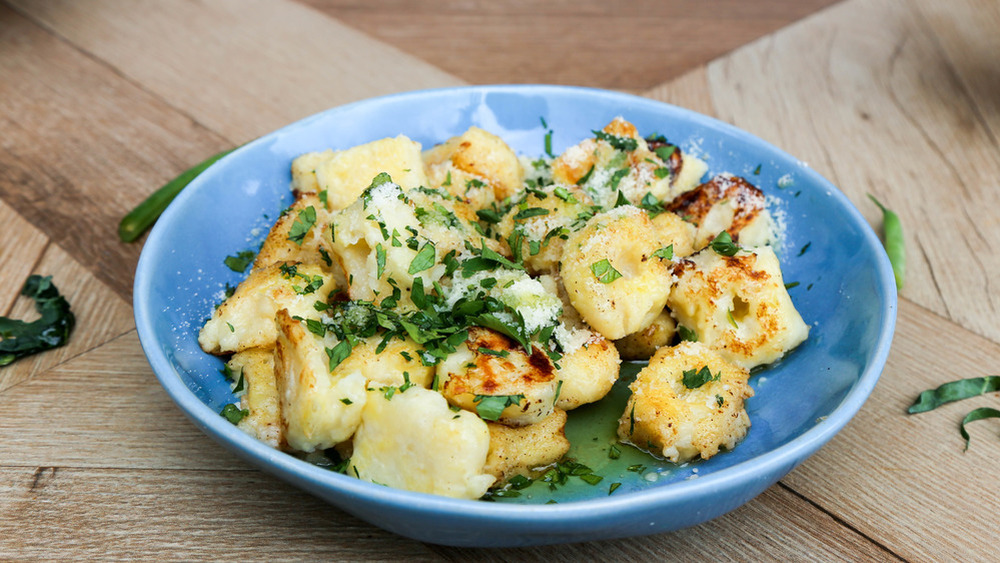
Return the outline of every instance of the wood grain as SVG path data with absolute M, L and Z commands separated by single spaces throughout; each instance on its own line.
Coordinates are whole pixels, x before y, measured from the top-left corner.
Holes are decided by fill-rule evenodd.
M 4 124 L 0 154 L 0 198 L 118 294 L 128 299 L 140 246 L 119 243 L 116 232 L 120 218 L 160 185 L 229 143 L 121 77 L 113 70 L 69 45 L 0 4 L 0 76 L 0 123 Z
M 75 45 L 107 62 L 123 75 L 237 145 L 319 111 L 357 100 L 398 91 L 460 85 L 462 81 L 412 56 L 370 38 L 322 14 L 294 2 L 258 0 L 216 0 L 207 4 L 190 0 L 166 3 L 150 1 L 123 4 L 110 0 L 86 2 L 16 2 L 18 8 Z M 217 151 L 205 151 L 203 157 Z
M 94 559 L 185 560 L 275 560 L 319 559 L 341 561 L 372 560 L 439 560 L 425 545 L 377 529 L 265 475 L 253 472 L 245 472 L 83 469 L 56 467 L 0 468 L 0 557 L 5 559 L 62 560 Z
M 907 560 L 938 561 L 951 559 L 961 553 L 964 560 L 995 560 L 996 553 L 978 538 L 993 537 L 997 531 L 996 513 L 1000 512 L 1000 497 L 991 493 L 996 487 L 996 460 L 1000 458 L 1000 422 L 988 420 L 969 425 L 972 443 L 965 453 L 957 424 L 968 411 L 981 406 L 997 407 L 997 394 L 953 404 L 919 415 L 906 415 L 905 410 L 922 391 L 959 378 L 984 375 L 1000 364 L 1000 345 L 959 328 L 924 309 L 902 301 L 897 333 L 887 367 L 876 389 L 854 420 L 829 444 L 783 480 L 786 485 Z
M 48 238 L 10 207 L 0 201 L 0 224 L 10 228 L 5 233 L 4 244 L 0 245 L 0 275 L 4 283 L 0 284 L 0 316 L 10 316 L 12 307 L 19 294 L 25 280 L 47 246 Z
M 513 83 L 555 83 L 640 91 L 679 75 L 830 4 L 837 0 L 761 1 L 708 0 L 699 2 L 676 0 L 617 3 L 594 0 L 539 2 L 527 0 L 450 0 L 446 2 L 386 0 L 302 0 L 312 6 L 379 39 L 407 51 L 474 84 Z
M 791 152 L 830 179 L 850 197 L 874 226 L 881 223 L 880 212 L 865 196 L 871 192 L 901 216 L 905 228 L 908 253 L 908 277 L 902 295 L 982 335 L 1000 342 L 1000 294 L 994 281 L 1000 277 L 1000 248 L 991 241 L 998 225 L 1000 154 L 975 104 L 938 45 L 933 32 L 908 4 L 887 0 L 847 2 L 825 11 L 822 18 L 809 18 L 707 66 L 712 97 L 720 117 L 762 137 Z
M 130 304 L 95 278 L 82 266 L 57 246 L 51 244 L 38 260 L 32 273 L 52 277 L 52 281 L 67 300 L 76 319 L 76 325 L 67 344 L 50 352 L 25 358 L 5 368 L 0 371 L 0 393 L 5 390 L 73 357 L 97 347 L 134 328 Z M 12 310 L 11 317 L 22 319 L 32 319 L 38 316 L 34 311 L 34 302 L 26 298 L 21 298 Z
M 71 467 L 249 470 L 247 466 L 222 450 L 190 422 L 173 403 L 155 379 L 139 345 L 135 330 L 35 377 L 0 394 L 0 465 L 25 467 L 48 466 Z
M 861 561 L 897 561 L 895 556 L 859 534 L 843 527 L 807 502 L 780 486 L 770 488 L 751 502 L 720 518 L 689 529 L 649 537 L 586 543 L 497 550 L 456 548 L 433 546 L 436 551 L 452 561 L 555 561 L 576 562 L 597 556 L 603 561 L 830 561 L 834 560 Z

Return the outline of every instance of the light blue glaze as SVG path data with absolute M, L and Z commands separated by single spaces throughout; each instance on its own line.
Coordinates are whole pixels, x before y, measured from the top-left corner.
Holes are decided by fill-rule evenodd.
M 873 389 L 888 354 L 896 316 L 896 295 L 891 269 L 880 242 L 859 213 L 839 190 L 795 158 L 730 125 L 683 109 L 642 98 L 598 90 L 548 86 L 487 86 L 403 93 L 335 108 L 291 125 L 238 149 L 193 181 L 160 218 L 145 245 L 137 268 L 134 290 L 135 319 L 141 343 L 156 376 L 179 407 L 203 431 L 248 462 L 380 527 L 427 542 L 471 546 L 507 546 L 590 540 L 650 534 L 692 526 L 735 509 L 766 489 L 833 437 L 859 409 Z M 788 357 L 753 380 L 756 396 L 747 403 L 753 427 L 735 451 L 680 468 L 649 460 L 664 475 L 652 484 L 638 473 L 616 471 L 596 487 L 575 487 L 551 495 L 535 494 L 501 503 L 457 500 L 391 489 L 331 472 L 272 449 L 246 435 L 217 414 L 223 405 L 234 400 L 216 359 L 200 351 L 196 333 L 228 283 L 235 286 L 242 277 L 222 264 L 226 256 L 245 249 L 255 249 L 278 213 L 291 202 L 289 165 L 301 152 L 343 148 L 402 133 L 428 147 L 476 125 L 500 135 L 520 154 L 541 155 L 545 144 L 541 116 L 554 131 L 553 148 L 558 153 L 620 115 L 635 124 L 641 134 L 659 133 L 706 158 L 711 174 L 728 171 L 746 177 L 770 196 L 786 226 L 780 253 L 785 281 L 801 283 L 789 292 L 811 331 L 809 340 Z M 571 424 L 584 428 L 591 423 L 584 409 Z M 606 496 L 609 483 L 624 482 L 614 495 Z M 559 504 L 542 504 L 555 497 Z

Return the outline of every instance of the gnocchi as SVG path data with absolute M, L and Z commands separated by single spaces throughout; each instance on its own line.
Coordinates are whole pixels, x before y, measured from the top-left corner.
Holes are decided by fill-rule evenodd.
M 642 137 L 634 125 L 620 117 L 555 157 L 533 159 L 517 154 L 499 137 L 477 126 L 428 149 L 402 135 L 344 149 L 305 153 L 291 161 L 293 203 L 278 219 L 264 241 L 247 278 L 214 311 L 198 334 L 203 350 L 225 357 L 240 401 L 227 417 L 245 431 L 279 450 L 331 459 L 338 470 L 363 480 L 413 491 L 473 500 L 566 463 L 571 446 L 564 429 L 578 407 L 605 399 L 619 380 L 622 360 L 649 360 L 629 387 L 631 395 L 616 428 L 619 440 L 675 464 L 735 447 L 751 425 L 743 403 L 752 396 L 748 369 L 774 362 L 806 339 L 809 332 L 784 287 L 777 258 L 770 246 L 778 237 L 763 193 L 744 179 L 721 173 L 702 183 L 708 164 L 658 136 Z

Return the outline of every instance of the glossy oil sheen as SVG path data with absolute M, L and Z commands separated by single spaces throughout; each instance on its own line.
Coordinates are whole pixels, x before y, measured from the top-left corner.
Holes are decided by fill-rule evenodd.
M 755 497 L 828 441 L 859 409 L 875 385 L 889 350 L 897 310 L 891 269 L 879 241 L 858 212 L 838 190 L 798 160 L 748 134 L 716 120 L 675 107 L 637 97 L 598 90 L 547 86 L 488 86 L 415 92 L 368 100 L 326 111 L 247 144 L 209 169 L 183 192 L 160 219 L 145 245 L 136 274 L 134 301 L 137 330 L 153 371 L 174 401 L 203 431 L 243 459 L 377 526 L 428 542 L 474 546 L 511 546 L 633 536 L 678 529 L 722 515 Z M 257 247 L 279 212 L 291 202 L 289 165 L 301 152 L 345 148 L 402 133 L 428 147 L 476 125 L 500 135 L 520 154 L 542 155 L 545 135 L 541 117 L 553 132 L 553 148 L 558 153 L 621 114 L 645 134 L 659 133 L 707 161 L 711 174 L 725 171 L 744 176 L 764 191 L 785 228 L 779 253 L 786 282 L 799 282 L 789 293 L 811 330 L 810 339 L 781 362 L 752 379 L 756 394 L 746 405 L 753 425 L 746 439 L 732 451 L 678 468 L 622 445 L 622 457 L 614 461 L 607 456 L 627 393 L 622 381 L 605 403 L 573 411 L 567 430 L 574 444 L 572 453 L 605 479 L 593 486 L 575 479 L 554 491 L 540 483 L 500 502 L 465 501 L 390 489 L 337 474 L 276 451 L 248 437 L 217 414 L 234 397 L 219 370 L 223 364 L 199 349 L 196 334 L 229 283 L 235 286 L 243 276 L 224 267 L 225 256 Z M 610 484 L 622 485 L 609 496 Z

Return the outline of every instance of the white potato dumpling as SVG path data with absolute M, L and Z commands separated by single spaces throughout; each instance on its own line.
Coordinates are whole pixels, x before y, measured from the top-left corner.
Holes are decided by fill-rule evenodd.
M 307 330 L 303 322 L 293 319 L 287 310 L 279 310 L 274 320 L 279 332 L 274 354 L 276 387 L 279 397 L 286 440 L 290 448 L 304 452 L 326 449 L 350 439 L 360 424 L 366 397 L 366 379 L 359 371 L 330 374 L 328 356 L 322 340 Z
M 418 252 L 406 244 L 420 223 L 400 186 L 392 182 L 385 182 L 372 187 L 347 208 L 334 213 L 331 222 L 324 234 L 324 239 L 329 242 L 335 258 L 348 280 L 348 294 L 352 300 L 379 301 L 393 294 L 394 284 L 403 293 L 401 302 L 408 303 L 413 277 L 408 271 Z
M 492 330 L 479 327 L 470 327 L 468 339 L 437 366 L 437 389 L 451 404 L 471 412 L 480 412 L 481 401 L 504 400 L 500 405 L 503 409 L 495 420 L 505 425 L 522 426 L 537 423 L 552 413 L 556 397 L 557 383 L 554 365 L 543 351 L 533 345 L 530 357 L 522 347 L 509 338 Z
M 253 266 L 255 270 L 260 269 L 276 262 L 295 262 L 317 265 L 330 272 L 334 264 L 330 254 L 329 245 L 323 242 L 322 233 L 324 228 L 331 221 L 331 215 L 314 193 L 305 193 L 298 197 L 294 203 L 281 215 L 271 229 L 255 258 Z M 290 231 L 297 224 L 296 230 L 309 226 L 308 230 L 300 236 L 289 238 Z
M 291 315 L 306 318 L 317 318 L 318 314 L 314 306 L 316 301 L 325 301 L 330 293 L 337 288 L 333 278 L 316 265 L 275 263 L 251 273 L 236 289 L 234 294 L 217 307 L 199 333 L 199 343 L 204 351 L 213 354 L 225 354 L 253 348 L 273 346 L 278 335 L 274 322 L 276 311 L 287 308 Z
M 721 448 L 732 450 L 745 435 L 751 424 L 743 402 L 754 394 L 747 382 L 749 377 L 747 370 L 729 363 L 713 350 L 701 343 L 685 342 L 675 347 L 661 348 L 650 360 L 648 366 L 639 372 L 636 379 L 629 387 L 632 394 L 620 419 L 617 433 L 620 440 L 676 463 L 682 463 L 697 457 L 707 459 L 718 453 Z M 692 388 L 685 383 L 686 376 Z
M 668 305 L 678 323 L 695 332 L 699 341 L 708 344 L 729 361 L 747 369 L 774 362 L 807 338 L 809 329 L 794 306 L 783 281 L 778 260 L 771 248 L 766 246 L 739 252 L 732 257 L 722 256 L 708 248 L 680 262 L 678 268 L 681 272 L 668 300 Z
M 345 208 L 355 201 L 379 173 L 388 173 L 403 190 L 427 184 L 421 153 L 421 145 L 402 135 L 392 138 L 386 138 L 339 151 L 328 150 L 320 153 L 307 153 L 296 158 L 292 164 L 293 191 L 304 193 L 326 191 L 327 209 L 336 210 Z
M 647 360 L 659 349 L 669 344 L 673 339 L 676 332 L 676 323 L 668 311 L 664 309 L 654 320 L 650 325 L 641 330 L 616 341 L 615 345 L 623 360 Z
M 670 163 L 662 160 L 638 133 L 634 125 L 619 116 L 602 129 L 603 135 L 585 140 L 563 152 L 552 162 L 552 174 L 554 182 L 581 185 L 596 203 L 606 208 L 613 207 L 620 191 L 632 204 L 640 204 L 647 195 L 652 195 L 658 201 L 667 198 L 670 192 L 672 179 Z
M 562 325 L 554 331 L 556 338 L 563 348 L 563 355 L 557 362 L 558 396 L 555 404 L 558 409 L 569 410 L 601 400 L 608 394 L 619 377 L 621 359 L 615 345 L 600 335 L 586 328 L 570 329 Z
M 662 310 L 670 291 L 671 275 L 667 260 L 653 255 L 663 247 L 656 230 L 645 212 L 633 206 L 623 206 L 593 216 L 584 228 L 572 234 L 565 245 L 561 262 L 560 274 L 571 303 L 585 321 L 595 330 L 609 340 L 616 340 L 648 326 Z
M 691 255 L 695 252 L 694 243 L 697 231 L 695 225 L 686 221 L 681 217 L 668 211 L 659 214 L 652 218 L 652 222 L 658 233 L 663 244 L 672 246 L 674 257 L 679 258 Z
M 578 216 L 591 208 L 593 201 L 583 190 L 576 186 L 549 185 L 525 195 L 521 203 L 512 207 L 495 228 L 505 248 L 503 253 L 511 257 L 515 249 L 511 247 L 511 241 L 520 241 L 520 255 L 527 270 L 530 274 L 553 273 L 557 271 L 565 242 Z M 537 209 L 545 210 L 545 215 L 535 215 Z
M 423 349 L 409 337 L 400 338 L 391 338 L 381 352 L 375 352 L 383 339 L 380 334 L 362 340 L 353 346 L 350 355 L 335 367 L 334 374 L 360 372 L 369 382 L 392 386 L 404 385 L 407 380 L 412 384 L 426 388 L 430 387 L 434 377 L 435 370 L 434 366 L 426 366 L 421 362 L 419 352 Z
M 494 487 L 501 485 L 516 475 L 531 477 L 534 470 L 553 464 L 559 460 L 569 451 L 570 443 L 565 436 L 566 412 L 557 408 L 549 416 L 534 424 L 520 427 L 511 427 L 496 423 L 487 423 L 490 436 L 489 451 L 483 472 L 495 476 Z
M 696 231 L 693 246 L 696 251 L 705 248 L 721 231 L 726 231 L 742 246 L 752 247 L 770 244 L 778 238 L 772 217 L 766 208 L 766 199 L 763 193 L 744 179 L 730 174 L 720 174 L 696 188 L 681 195 L 670 203 L 667 208 L 696 226 Z
M 461 135 L 450 139 L 424 152 L 423 157 L 430 186 L 444 188 L 454 195 L 468 200 L 477 208 L 485 207 L 494 202 L 499 202 L 522 189 L 524 173 L 516 153 L 499 137 L 474 125 Z
M 490 433 L 485 422 L 475 415 L 465 411 L 453 412 L 444 398 L 436 392 L 415 386 L 391 395 L 371 389 L 353 443 L 353 448 L 347 473 L 363 480 L 400 489 L 466 499 L 477 499 L 483 496 L 496 478 L 484 470 L 490 445 Z
M 694 189 L 701 184 L 702 179 L 708 170 L 708 166 L 706 162 L 699 158 L 691 154 L 682 152 L 682 166 L 672 181 L 669 193 L 666 198 L 660 198 L 668 201 L 672 200 L 680 195 Z
M 478 248 L 482 237 L 472 230 L 471 223 L 479 220 L 471 205 L 441 189 L 417 188 L 408 191 L 407 194 L 419 225 L 419 231 L 422 236 L 434 241 L 437 252 L 442 256 L 453 250 L 464 253 L 466 241 L 473 241 Z M 498 248 L 499 244 L 489 239 L 489 247 Z
M 236 381 L 242 377 L 244 382 L 244 391 L 241 397 L 241 409 L 248 411 L 247 415 L 243 417 L 237 425 L 243 431 L 261 441 L 279 450 L 286 445 L 281 417 L 280 402 L 277 390 L 274 368 L 273 350 L 269 348 L 253 348 L 234 354 L 227 364 Z

